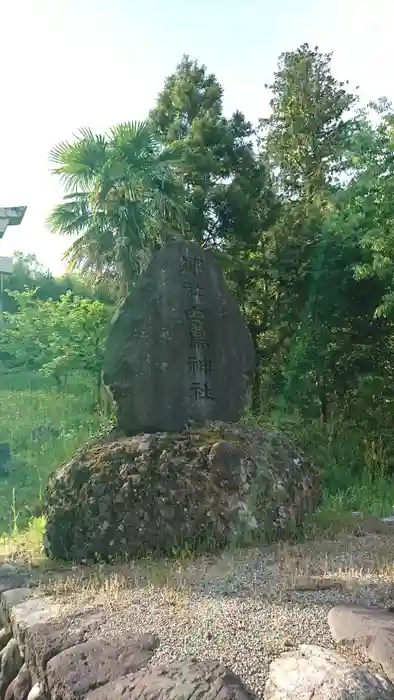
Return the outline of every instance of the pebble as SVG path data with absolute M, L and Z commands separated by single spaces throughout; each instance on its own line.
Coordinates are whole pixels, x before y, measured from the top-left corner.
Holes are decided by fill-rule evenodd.
M 150 665 L 193 656 L 201 660 L 219 660 L 240 676 L 247 687 L 259 698 L 263 698 L 270 663 L 282 653 L 304 644 L 318 645 L 330 649 L 335 648 L 327 622 L 328 611 L 335 604 L 354 601 L 354 592 L 341 589 L 300 591 L 289 585 L 289 573 L 286 569 L 289 553 L 258 552 L 242 554 L 224 564 L 217 560 L 200 561 L 189 565 L 173 578 L 166 573 L 161 580 L 136 570 L 124 586 L 115 587 L 109 580 L 95 589 L 93 585 L 77 588 L 70 604 L 65 599 L 61 614 L 73 618 L 70 627 L 78 627 L 86 613 L 102 613 L 104 618 L 97 631 L 96 636 L 111 638 L 119 636 L 149 632 L 159 635 L 160 643 Z M 338 545 L 338 552 L 330 551 L 330 575 L 336 577 L 340 573 L 359 570 L 365 584 L 367 553 L 365 546 L 356 553 L 355 546 L 361 547 L 362 540 L 351 540 L 351 548 Z M 314 554 L 314 573 L 327 576 L 327 554 L 321 550 Z M 360 587 L 361 594 L 371 596 L 374 586 L 381 586 L 381 558 L 378 573 L 371 575 L 370 588 Z M 368 542 L 368 550 L 372 563 L 377 555 L 377 541 Z M 295 567 L 304 561 L 305 550 L 299 550 L 300 554 L 294 557 Z
M 100 626 L 97 637 L 113 638 L 123 634 L 152 632 L 159 636 L 160 645 L 151 662 L 152 665 L 192 656 L 202 660 L 219 660 L 240 676 L 244 682 L 257 697 L 262 698 L 270 662 L 280 654 L 302 643 L 317 644 L 332 648 L 333 644 L 327 622 L 327 615 L 330 605 L 285 602 L 274 604 L 259 599 L 244 599 L 238 596 L 226 597 L 179 593 L 171 600 L 171 591 L 164 595 L 163 589 L 148 586 L 143 590 L 123 592 L 115 602 L 92 605 L 85 612 L 106 612 L 105 621 Z M 73 620 L 72 626 L 78 627 L 81 618 L 77 615 Z

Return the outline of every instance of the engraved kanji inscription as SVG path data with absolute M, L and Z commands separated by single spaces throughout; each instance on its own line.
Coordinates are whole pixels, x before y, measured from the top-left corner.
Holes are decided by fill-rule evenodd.
M 191 308 L 186 310 L 185 313 L 186 318 L 189 322 L 193 323 L 194 322 L 203 322 L 205 318 L 205 314 L 203 310 L 195 307 L 191 307 Z
M 200 257 L 194 257 L 182 256 L 181 261 L 180 268 L 182 273 L 190 273 L 197 276 L 203 272 L 203 259 Z
M 199 372 L 203 372 L 206 374 L 210 374 L 212 371 L 212 361 L 205 358 L 201 360 L 194 357 L 188 357 L 188 364 L 189 372 L 195 374 Z
M 204 289 L 199 285 L 194 285 L 191 283 L 183 283 L 183 289 L 185 293 L 187 300 L 196 304 L 201 304 L 204 298 Z
M 203 399 L 214 400 L 214 397 L 212 393 L 212 389 L 210 387 L 207 382 L 202 383 L 198 382 L 193 382 L 190 386 L 190 391 L 192 395 L 195 400 L 199 400 Z

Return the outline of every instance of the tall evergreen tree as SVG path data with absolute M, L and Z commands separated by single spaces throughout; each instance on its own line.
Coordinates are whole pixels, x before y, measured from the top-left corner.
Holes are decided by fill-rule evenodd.
M 322 421 L 328 421 L 329 404 L 344 398 L 354 384 L 358 373 L 368 370 L 361 360 L 360 348 L 364 347 L 366 337 L 379 330 L 373 320 L 373 309 L 378 293 L 376 286 L 358 284 L 354 277 L 354 266 L 364 260 L 357 231 L 339 231 L 335 213 L 344 188 L 349 162 L 349 149 L 360 127 L 360 120 L 355 112 L 357 97 L 348 91 L 347 84 L 336 80 L 331 72 L 331 54 L 323 54 L 305 44 L 298 49 L 281 55 L 272 85 L 268 86 L 272 93 L 270 117 L 260 121 L 260 140 L 262 157 L 272 170 L 282 213 L 271 232 L 272 268 L 276 277 L 278 334 L 286 351 L 280 358 L 282 379 L 286 388 L 286 395 L 299 405 L 301 395 L 305 409 L 319 406 Z
M 215 251 L 246 314 L 253 337 L 257 338 L 257 327 L 261 324 L 260 312 L 256 305 L 257 297 L 254 293 L 256 282 L 260 277 L 258 249 L 264 232 L 275 218 L 277 207 L 265 165 L 257 156 L 254 147 L 255 131 L 240 110 L 229 117 L 223 115 L 223 90 L 216 77 L 203 66 L 184 55 L 174 74 L 168 77 L 149 116 L 160 139 L 178 155 L 188 203 L 185 228 L 192 239 Z
M 348 90 L 348 83 L 336 80 L 331 71 L 332 53 L 321 54 L 316 46 L 312 51 L 308 44 L 304 44 L 295 51 L 283 53 L 279 58 L 278 67 L 272 84 L 266 86 L 272 93 L 270 104 L 271 112 L 269 117 L 260 120 L 260 138 L 265 157 L 276 176 L 279 191 L 288 199 L 321 200 L 323 193 L 329 190 L 343 172 L 345 151 L 356 125 L 351 110 L 357 106 L 358 98 Z

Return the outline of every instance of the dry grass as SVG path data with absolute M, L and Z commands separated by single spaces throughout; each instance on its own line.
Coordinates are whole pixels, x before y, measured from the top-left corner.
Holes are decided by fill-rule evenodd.
M 320 536 L 302 543 L 225 551 L 219 556 L 201 556 L 174 561 L 149 559 L 111 566 L 60 566 L 42 559 L 33 545 L 29 553 L 20 541 L 12 553 L 13 562 L 29 563 L 42 591 L 61 602 L 60 618 L 71 630 L 92 621 L 91 636 L 110 638 L 150 631 L 158 636 L 160 644 L 151 662 L 155 664 L 190 656 L 203 660 L 217 659 L 236 672 L 257 698 L 262 698 L 271 661 L 302 642 L 335 649 L 327 622 L 327 613 L 333 605 L 349 602 L 386 606 L 394 605 L 394 525 L 382 529 L 370 520 L 339 532 L 332 538 Z M 341 653 L 355 662 L 366 661 L 350 650 L 340 648 Z
M 298 593 L 318 593 L 324 591 L 326 595 L 349 599 L 361 598 L 367 601 L 391 605 L 394 594 L 394 526 L 391 533 L 370 533 L 360 537 L 342 533 L 337 540 L 320 539 L 295 545 L 280 544 L 275 546 L 227 551 L 218 556 L 206 556 L 178 561 L 162 560 L 142 560 L 128 564 L 66 567 L 58 567 L 54 570 L 50 563 L 37 562 L 37 574 L 46 590 L 57 597 L 68 599 L 72 598 L 72 606 L 82 606 L 94 601 L 97 605 L 111 603 L 138 589 L 147 588 L 161 590 L 164 596 L 182 598 L 192 592 L 201 589 L 239 592 L 252 597 L 263 594 L 265 599 L 279 600 Z
M 97 621 L 92 636 L 117 637 L 123 634 L 138 634 L 149 631 L 159 636 L 160 645 L 152 660 L 154 664 L 188 656 L 204 659 L 217 659 L 236 672 L 258 698 L 262 698 L 270 663 L 282 653 L 303 643 L 315 644 L 328 648 L 335 648 L 327 622 L 327 613 L 333 605 L 349 602 L 387 606 L 394 604 L 394 532 L 389 534 L 368 534 L 360 538 L 344 533 L 335 540 L 322 539 L 295 545 L 283 545 L 225 552 L 220 556 L 205 556 L 176 562 L 147 560 L 117 566 L 75 567 L 71 569 L 40 573 L 42 590 L 61 602 L 61 618 L 71 628 L 77 628 L 89 618 Z M 363 660 L 345 648 L 342 653 L 354 662 Z
M 11 561 L 32 569 L 45 586 L 58 596 L 71 597 L 83 605 L 87 600 L 116 599 L 127 591 L 148 586 L 158 589 L 185 592 L 216 584 L 239 587 L 251 594 L 264 588 L 264 597 L 276 598 L 292 591 L 306 592 L 319 591 L 350 592 L 379 589 L 379 596 L 390 599 L 394 588 L 394 523 L 385 524 L 374 518 L 355 518 L 346 516 L 321 532 L 313 530 L 314 538 L 298 544 L 280 544 L 255 548 L 228 550 L 220 555 L 204 555 L 194 558 L 187 557 L 176 561 L 147 559 L 119 565 L 73 566 L 47 560 L 43 555 L 41 546 L 43 522 L 37 521 L 36 527 L 0 541 L 0 561 Z

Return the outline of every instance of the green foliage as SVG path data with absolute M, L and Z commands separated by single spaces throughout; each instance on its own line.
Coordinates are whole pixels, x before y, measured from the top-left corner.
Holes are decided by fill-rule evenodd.
M 55 280 L 33 257 L 17 257 L 9 287 L 15 292 L 6 301 L 10 314 L 0 344 L 2 368 L 25 367 L 39 372 L 40 382 L 53 377 L 64 389 L 64 379 L 78 369 L 98 376 L 108 314 L 105 304 L 129 289 L 151 255 L 164 241 L 180 235 L 214 251 L 241 306 L 253 338 L 258 364 L 254 379 L 252 420 L 277 424 L 289 432 L 313 457 L 325 473 L 328 511 L 337 513 L 341 508 L 367 510 L 381 516 L 393 498 L 394 448 L 392 425 L 394 395 L 394 112 L 385 98 L 362 109 L 357 96 L 332 74 L 331 56 L 305 44 L 280 56 L 271 86 L 270 110 L 255 128 L 241 111 L 224 115 L 222 85 L 205 66 L 184 56 L 161 90 L 146 122 L 120 125 L 100 136 L 85 128 L 72 143 L 60 143 L 52 152 L 55 170 L 65 187 L 65 198 L 48 219 L 53 230 L 75 238 L 67 254 L 72 265 L 84 275 Z M 92 289 L 90 279 L 103 285 Z
M 70 374 L 64 391 L 59 393 L 53 383 L 53 379 L 36 372 L 19 372 L 15 373 L 0 374 L 0 441 L 10 442 L 14 466 L 8 478 L 2 477 L 0 493 L 0 548 L 2 555 L 7 553 L 7 541 L 3 542 L 3 536 L 14 535 L 18 529 L 20 544 L 24 551 L 32 545 L 37 553 L 42 547 L 43 520 L 41 516 L 45 489 L 49 475 L 62 463 L 70 458 L 81 445 L 109 427 L 105 418 L 96 410 L 95 403 L 96 382 L 87 372 L 74 372 Z M 34 430 L 41 426 L 48 426 L 57 430 L 57 436 L 52 438 L 49 433 L 43 440 L 33 440 Z
M 305 43 L 295 51 L 282 54 L 279 58 L 277 71 L 272 84 L 267 86 L 273 95 L 270 102 L 271 112 L 270 117 L 260 120 L 261 142 L 265 156 L 273 171 L 281 191 L 287 197 L 303 197 L 310 198 L 323 193 L 343 171 L 344 148 L 356 126 L 355 120 L 349 115 L 349 111 L 357 102 L 356 96 L 348 92 L 347 83 L 336 81 L 331 72 L 332 54 L 321 54 L 317 47 L 313 50 Z
M 43 268 L 34 254 L 26 255 L 18 251 L 13 254 L 13 272 L 5 281 L 6 289 L 4 295 L 4 310 L 10 312 L 17 310 L 16 300 L 7 292 L 22 292 L 26 290 L 36 290 L 37 299 L 45 300 L 50 299 L 59 300 L 61 296 L 69 291 L 78 296 L 98 300 L 104 303 L 113 303 L 115 296 L 109 284 L 104 281 L 100 284 L 92 285 L 84 278 L 75 274 L 67 274 L 58 278 L 53 277 L 50 271 Z
M 57 302 L 51 299 L 44 301 L 37 299 L 35 291 L 15 292 L 11 294 L 19 309 L 13 314 L 5 314 L 5 325 L 0 336 L 0 351 L 2 359 L 3 370 L 27 369 L 37 371 L 54 379 L 59 389 L 64 388 L 68 373 L 78 370 L 84 370 L 96 376 L 100 374 L 104 344 L 107 332 L 109 317 L 109 309 L 102 302 L 76 297 L 70 292 L 63 294 Z
M 168 77 L 149 117 L 157 135 L 171 150 L 179 155 L 179 169 L 184 184 L 187 207 L 184 219 L 184 228 L 188 236 L 203 246 L 214 250 L 245 313 L 254 339 L 262 322 L 260 317 L 262 306 L 265 312 L 267 300 L 260 302 L 262 273 L 260 261 L 264 244 L 264 233 L 277 216 L 277 203 L 265 165 L 254 150 L 255 130 L 240 111 L 236 111 L 230 118 L 224 117 L 222 99 L 223 91 L 215 76 L 208 73 L 206 67 L 184 55 L 174 74 Z M 257 387 L 259 375 L 257 371 L 255 378 Z
M 373 263 L 361 225 L 368 208 L 368 199 L 355 194 L 360 177 L 365 180 L 371 153 L 380 153 L 380 168 L 386 168 L 371 125 L 362 111 L 356 111 L 357 98 L 347 91 L 346 83 L 335 80 L 331 72 L 331 56 L 303 44 L 298 50 L 281 55 L 272 86 L 271 115 L 260 122 L 260 140 L 261 156 L 271 170 L 281 209 L 277 220 L 266 235 L 264 270 L 269 297 L 275 301 L 267 305 L 269 322 L 259 339 L 259 348 L 264 360 L 270 360 L 266 390 L 269 399 L 274 391 L 285 399 L 287 406 L 302 406 L 303 413 L 311 418 L 318 417 L 326 424 L 334 416 L 348 417 L 365 410 L 364 399 L 370 403 L 372 385 L 376 404 L 383 398 L 380 390 L 383 367 L 390 361 L 392 327 L 377 317 L 383 290 L 381 281 L 375 276 L 359 274 Z M 363 211 L 356 213 L 355 200 Z
M 53 231 L 65 235 L 76 237 L 66 254 L 72 267 L 79 267 L 83 273 L 97 281 L 106 278 L 114 283 L 120 277 L 127 289 L 153 250 L 168 238 L 177 236 L 181 230 L 184 204 L 183 191 L 175 170 L 176 156 L 157 141 L 148 122 L 131 122 L 115 126 L 106 135 L 96 135 L 89 129 L 82 129 L 74 142 L 62 142 L 52 149 L 51 159 L 56 165 L 53 171 L 60 179 L 65 189 L 64 201 L 54 209 L 48 219 L 48 224 Z
M 376 316 L 394 320 L 394 306 L 394 211 L 392 202 L 394 201 L 394 114 L 391 105 L 385 101 L 370 105 L 375 115 L 375 123 L 364 113 L 364 121 L 354 139 L 351 154 L 352 175 L 340 202 L 340 209 L 344 226 L 348 230 L 358 230 L 360 238 L 360 244 L 365 253 L 363 261 L 355 265 L 356 279 L 361 281 L 365 279 L 380 281 L 381 298 L 375 312 Z M 376 112 L 380 116 L 376 124 Z
M 245 245 L 256 244 L 259 235 L 271 216 L 273 197 L 269 184 L 265 167 L 258 160 L 253 148 L 254 130 L 241 111 L 237 111 L 229 118 L 224 117 L 222 101 L 223 91 L 215 76 L 208 73 L 206 67 L 184 55 L 175 73 L 168 77 L 150 115 L 152 125 L 159 138 L 175 153 L 179 155 L 179 169 L 182 175 L 188 206 L 184 225 L 190 237 L 204 246 L 220 250 L 239 247 L 242 254 Z
M 258 362 L 253 389 L 253 409 L 256 416 L 268 406 L 280 406 L 282 411 L 299 411 L 306 420 L 318 419 L 328 427 L 333 421 L 342 420 L 353 429 L 358 421 L 373 439 L 384 436 L 385 444 L 392 444 L 389 434 L 394 391 L 393 322 L 394 303 L 393 212 L 393 117 L 391 106 L 383 99 L 363 110 L 356 95 L 350 92 L 346 81 L 337 80 L 331 69 L 331 55 L 305 45 L 281 55 L 271 85 L 270 113 L 260 120 L 257 131 L 240 110 L 227 117 L 223 111 L 223 88 L 205 66 L 185 56 L 161 89 L 147 122 L 116 127 L 106 136 L 97 136 L 84 129 L 73 144 L 60 144 L 52 153 L 66 190 L 66 199 L 51 216 L 55 230 L 79 236 L 69 253 L 76 264 L 115 285 L 119 264 L 129 285 L 153 250 L 167 238 L 180 234 L 214 250 L 240 303 L 253 338 Z

